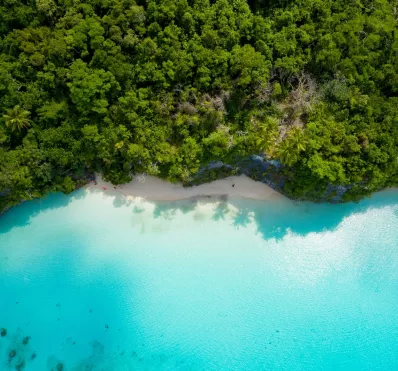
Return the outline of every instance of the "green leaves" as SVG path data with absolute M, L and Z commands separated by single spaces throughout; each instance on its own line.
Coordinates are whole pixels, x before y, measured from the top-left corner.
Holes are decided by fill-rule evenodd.
M 305 151 L 307 146 L 307 139 L 304 132 L 301 128 L 296 127 L 292 127 L 287 133 L 286 137 L 277 145 L 276 152 L 276 157 L 281 160 L 282 163 L 288 166 L 292 166 L 299 161 L 301 153 Z
M 68 75 L 70 83 L 66 83 L 70 90 L 70 96 L 72 101 L 80 112 L 87 114 L 89 111 L 93 111 L 99 114 L 106 114 L 109 103 L 107 99 L 111 94 L 120 89 L 120 86 L 113 75 L 113 74 L 102 69 L 89 69 L 86 63 L 79 59 L 71 65 L 69 74 Z
M 19 132 L 29 127 L 30 125 L 30 119 L 29 121 L 30 112 L 26 110 L 25 110 L 18 105 L 17 105 L 13 108 L 7 111 L 2 117 L 3 122 L 4 121 L 6 126 L 12 131 L 19 131 Z
M 118 183 L 129 180 L 134 173 L 141 172 L 186 181 L 202 166 L 212 160 L 233 161 L 240 156 L 264 154 L 283 162 L 287 181 L 298 194 L 322 192 L 328 183 L 358 184 L 351 188 L 355 194 L 364 183 L 369 190 L 398 183 L 398 99 L 398 36 L 396 13 L 392 1 L 291 0 L 233 0 L 154 0 L 70 1 L 38 0 L 32 1 L 8 0 L 0 9 L 0 160 L 11 164 L 1 164 L 0 180 L 13 200 L 42 194 L 50 190 L 72 191 L 78 177 L 77 171 L 85 166 L 103 172 L 106 178 Z
M 231 63 L 231 70 L 232 76 L 237 76 L 237 85 L 246 89 L 250 84 L 258 84 L 265 83 L 269 75 L 271 64 L 265 60 L 265 57 L 260 53 L 255 51 L 255 49 L 251 46 L 246 44 L 243 47 L 237 46 L 232 50 Z

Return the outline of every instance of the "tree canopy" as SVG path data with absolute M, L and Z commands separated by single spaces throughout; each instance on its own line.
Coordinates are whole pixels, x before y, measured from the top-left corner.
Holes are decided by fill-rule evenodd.
M 298 0 L 292 1 L 250 0 L 64 0 L 2 0 L 0 9 L 0 206 L 42 195 L 51 191 L 70 192 L 85 169 L 102 172 L 105 178 L 116 184 L 128 181 L 138 172 L 156 175 L 175 181 L 187 181 L 204 165 L 216 159 L 231 164 L 235 158 L 255 154 L 278 160 L 284 165 L 286 192 L 294 197 L 312 197 L 325 191 L 328 184 L 350 185 L 350 197 L 357 197 L 385 187 L 398 184 L 398 8 L 395 0 Z

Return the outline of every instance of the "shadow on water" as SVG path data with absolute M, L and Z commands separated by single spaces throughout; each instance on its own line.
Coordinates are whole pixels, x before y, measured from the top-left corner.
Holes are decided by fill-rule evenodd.
M 367 212 L 372 209 L 379 209 L 387 206 L 392 207 L 398 206 L 398 192 L 392 192 L 389 191 L 376 194 L 371 198 L 365 199 L 358 203 L 334 204 L 329 204 L 325 203 L 317 204 L 306 202 L 297 203 L 291 202 L 286 208 L 282 207 L 278 207 L 270 212 L 264 207 L 258 207 L 254 213 L 254 219 L 257 225 L 258 231 L 262 235 L 264 239 L 274 238 L 281 239 L 290 231 L 295 234 L 302 236 L 315 232 L 333 231 L 341 224 L 344 219 L 355 214 L 361 214 Z
M 199 202 L 199 199 L 189 199 L 189 200 L 169 202 L 155 202 L 155 207 L 153 212 L 154 218 L 162 218 L 170 220 L 175 216 L 178 211 L 184 214 L 194 211 L 197 206 Z
M 115 208 L 119 208 L 127 206 L 130 206 L 133 202 L 132 200 L 127 198 L 120 194 L 115 194 L 114 196 L 113 205 Z M 97 191 L 100 192 L 102 191 Z
M 398 218 L 398 191 L 392 190 L 375 194 L 372 198 L 366 199 L 358 203 L 352 203 L 335 205 L 329 204 L 315 204 L 307 202 L 296 203 L 287 199 L 261 202 L 252 200 L 238 199 L 214 198 L 210 199 L 206 197 L 174 202 L 154 202 L 153 217 L 171 220 L 179 213 L 187 214 L 195 211 L 198 205 L 205 202 L 217 202 L 210 215 L 213 221 L 230 221 L 235 228 L 246 228 L 254 222 L 257 230 L 264 239 L 276 238 L 281 239 L 290 231 L 295 234 L 304 236 L 313 232 L 333 231 L 349 216 L 387 207 L 393 208 L 394 215 Z M 86 358 L 82 359 L 75 365 L 74 370 L 106 369 L 113 370 L 124 364 L 128 365 L 123 369 L 144 369 L 143 364 L 151 364 L 153 369 L 162 369 L 165 364 L 170 365 L 173 360 L 167 360 L 165 354 L 153 354 L 149 360 L 137 349 L 122 350 L 115 356 L 110 356 L 104 349 L 104 345 L 98 341 L 94 341 Z M 47 356 L 36 352 L 34 336 L 30 340 L 30 333 L 18 331 L 14 334 L 7 333 L 4 329 L 0 329 L 0 353 L 6 361 L 0 365 L 0 369 L 28 369 L 38 361 L 35 357 L 45 357 Z M 41 200 L 28 202 L 16 207 L 0 219 L 0 233 L 4 233 L 15 227 L 28 225 L 32 219 L 43 211 L 66 207 L 71 201 L 83 198 L 85 194 L 84 190 L 79 190 L 71 195 L 53 194 Z M 137 214 L 145 211 L 141 206 L 121 196 L 117 196 L 114 200 L 114 207 L 132 206 L 132 211 Z M 49 356 L 47 363 L 47 370 L 72 369 L 66 366 L 62 369 L 63 360 L 55 356 Z M 174 369 L 194 369 L 192 365 L 175 364 Z M 231 212 L 231 204 L 235 210 Z M 123 357 L 127 358 L 126 362 Z
M 217 202 L 211 217 L 215 221 L 228 220 L 232 219 L 232 225 L 237 228 L 245 228 L 254 220 L 258 232 L 266 239 L 274 238 L 281 239 L 290 231 L 295 234 L 304 236 L 312 232 L 334 231 L 345 218 L 357 213 L 363 213 L 371 209 L 376 209 L 388 206 L 398 206 L 398 190 L 394 189 L 380 192 L 358 203 L 335 204 L 321 203 L 317 204 L 309 202 L 295 202 L 284 198 L 270 201 L 262 201 L 222 197 L 201 197 L 178 201 L 163 201 L 151 202 L 154 206 L 153 217 L 171 220 L 179 213 L 187 214 L 195 210 L 199 203 L 212 202 Z M 42 199 L 24 203 L 15 207 L 0 218 L 0 234 L 5 233 L 16 227 L 27 226 L 34 217 L 47 210 L 62 208 L 67 206 L 71 201 L 84 198 L 86 194 L 82 188 L 71 195 L 65 195 L 60 193 L 52 194 Z M 120 194 L 115 194 L 113 204 L 114 208 L 134 206 L 133 213 L 142 213 L 144 209 L 129 199 Z M 230 212 L 229 205 L 233 206 L 237 211 L 233 213 Z
M 30 224 L 31 220 L 43 212 L 47 210 L 62 208 L 68 206 L 69 203 L 75 200 L 84 198 L 85 194 L 85 190 L 81 189 L 76 191 L 71 195 L 67 195 L 60 193 L 53 193 L 43 198 L 22 203 L 12 208 L 0 217 L 0 234 L 5 233 L 16 227 L 22 227 Z
M 392 190 L 376 193 L 372 198 L 365 199 L 358 203 L 334 204 L 323 203 L 317 204 L 309 202 L 295 202 L 287 199 L 274 201 L 259 201 L 243 199 L 220 199 L 212 198 L 211 200 L 202 198 L 171 202 L 156 202 L 153 214 L 155 218 L 163 218 L 171 221 L 179 212 L 185 214 L 194 210 L 199 203 L 208 202 L 218 202 L 212 211 L 211 217 L 214 221 L 227 220 L 232 220 L 232 225 L 236 228 L 245 228 L 254 221 L 258 232 L 266 239 L 274 238 L 281 239 L 289 232 L 302 236 L 315 232 L 334 231 L 344 219 L 352 215 L 366 212 L 372 209 L 379 209 L 387 206 L 394 207 L 398 206 L 398 191 Z M 231 214 L 229 205 L 231 205 L 237 210 Z

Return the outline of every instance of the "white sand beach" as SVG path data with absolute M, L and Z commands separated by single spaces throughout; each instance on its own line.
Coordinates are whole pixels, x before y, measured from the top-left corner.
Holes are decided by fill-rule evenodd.
M 238 176 L 234 176 L 193 187 L 183 187 L 180 183 L 174 184 L 152 176 L 135 176 L 131 182 L 126 184 L 116 186 L 103 180 L 98 173 L 96 179 L 97 184 L 91 183 L 87 186 L 89 190 L 101 190 L 106 193 L 111 194 L 121 194 L 128 198 L 141 198 L 156 201 L 173 201 L 193 198 L 210 197 L 218 197 L 223 196 L 245 198 L 259 200 L 271 200 L 286 198 L 270 187 L 260 182 L 255 181 L 244 175 Z

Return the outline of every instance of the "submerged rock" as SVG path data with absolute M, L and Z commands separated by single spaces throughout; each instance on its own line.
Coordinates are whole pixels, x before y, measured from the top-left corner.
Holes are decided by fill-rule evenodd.
M 38 355 L 34 352 L 31 356 L 31 360 L 34 360 L 37 356 Z
M 1 328 L 0 331 L 0 335 L 1 337 L 5 337 L 7 334 L 7 330 L 5 328 Z
M 15 369 L 18 371 L 20 371 L 24 369 L 25 365 L 25 361 L 22 360 L 22 361 L 15 366 Z
M 64 369 L 64 367 L 62 363 L 61 362 L 57 364 L 56 367 L 56 371 L 63 371 Z
M 11 359 L 15 357 L 16 355 L 16 350 L 11 350 L 9 353 L 9 358 Z
M 24 344 L 22 345 L 27 345 L 31 337 L 29 336 L 28 336 L 24 338 L 22 342 Z

